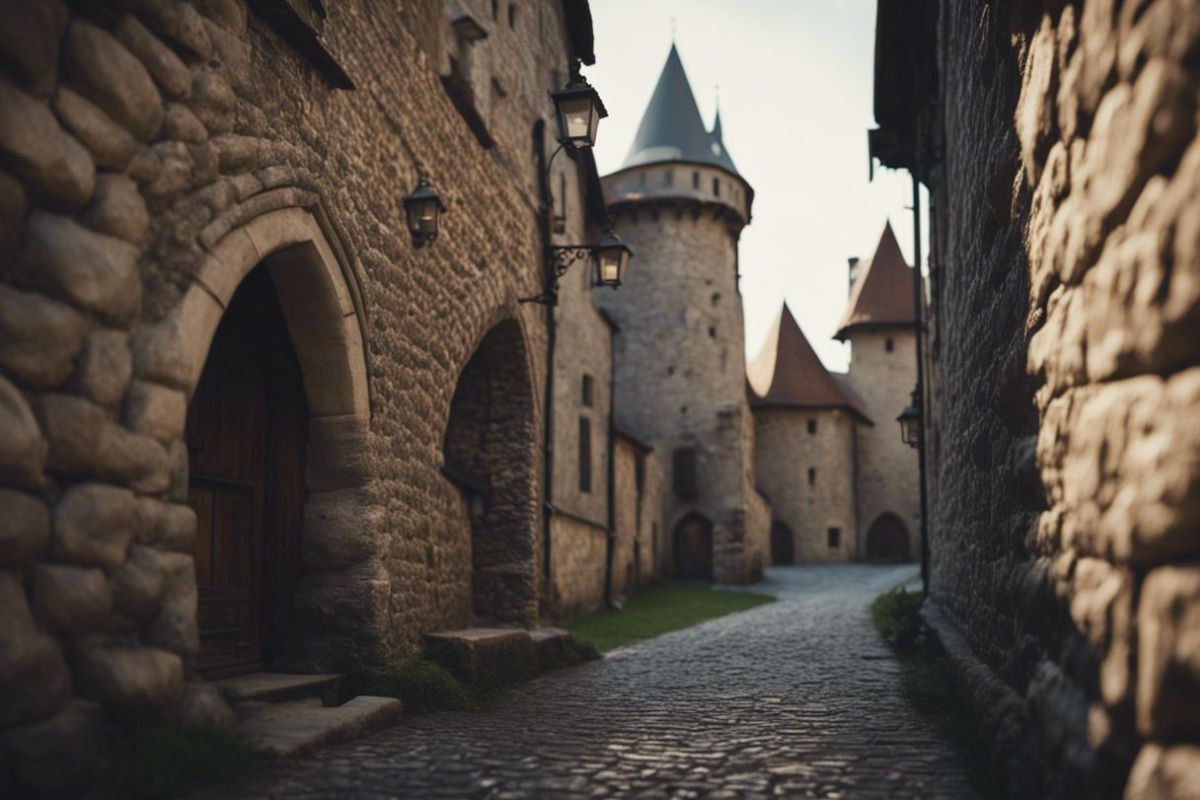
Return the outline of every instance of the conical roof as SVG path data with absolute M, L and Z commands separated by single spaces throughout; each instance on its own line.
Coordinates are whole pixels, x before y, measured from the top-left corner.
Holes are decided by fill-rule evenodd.
M 736 169 L 721 140 L 719 114 L 712 133 L 706 129 L 676 46 L 672 45 L 665 64 L 622 168 L 626 168 L 665 161 L 683 161 L 714 164 L 736 173 Z
M 850 410 L 866 422 L 870 422 L 861 401 L 825 368 L 785 303 L 769 334 L 761 351 L 747 366 L 748 380 L 751 390 L 751 407 L 782 407 L 823 409 L 842 408 Z
M 912 270 L 905 261 L 889 222 L 885 227 L 876 250 L 869 263 L 861 269 L 851 290 L 847 306 L 834 338 L 845 340 L 850 329 L 859 326 L 913 326 L 915 322 Z

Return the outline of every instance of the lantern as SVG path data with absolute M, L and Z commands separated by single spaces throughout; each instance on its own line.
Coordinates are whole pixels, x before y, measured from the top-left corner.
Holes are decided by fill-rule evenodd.
M 922 427 L 919 392 L 915 389 L 912 394 L 910 405 L 906 406 L 897 418 L 901 428 L 902 441 L 914 449 L 920 446 Z
M 555 107 L 558 131 L 558 141 L 563 145 L 579 150 L 595 146 L 597 128 L 599 120 L 607 116 L 607 112 L 597 92 L 578 72 L 578 62 L 572 67 L 572 76 L 566 88 L 549 93 Z
M 448 211 L 440 197 L 424 178 L 420 178 L 416 187 L 403 201 L 408 225 L 415 247 L 419 248 L 437 239 L 440 215 Z
M 610 230 L 603 235 L 598 243 L 593 249 L 596 273 L 595 280 L 596 285 L 608 286 L 615 289 L 621 285 L 624 280 L 628 263 L 632 255 L 632 251 Z

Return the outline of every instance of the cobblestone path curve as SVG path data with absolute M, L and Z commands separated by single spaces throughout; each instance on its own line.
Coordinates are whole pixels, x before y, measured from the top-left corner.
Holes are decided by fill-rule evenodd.
M 604 660 L 559 673 L 513 689 L 492 709 L 474 713 L 443 713 L 407 718 L 392 729 L 285 764 L 262 780 L 211 796 L 234 798 L 480 798 L 669 797 L 972 798 L 956 755 L 899 696 L 899 668 L 871 626 L 867 606 L 876 595 L 913 575 L 912 566 L 847 565 L 774 568 L 759 589 L 778 595 L 777 602 L 620 649 Z

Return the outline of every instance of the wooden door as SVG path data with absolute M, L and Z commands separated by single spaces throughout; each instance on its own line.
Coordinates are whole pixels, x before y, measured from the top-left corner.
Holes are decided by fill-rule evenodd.
M 197 668 L 210 674 L 256 670 L 277 651 L 287 633 L 287 613 L 299 574 L 299 536 L 303 499 L 304 452 L 307 416 L 299 367 L 269 275 L 261 266 L 250 274 L 235 295 L 215 335 L 204 370 L 189 410 L 187 436 L 190 458 L 190 501 L 199 518 L 195 553 L 199 599 L 198 619 L 202 643 Z
M 770 534 L 771 560 L 773 565 L 789 565 L 794 564 L 794 540 L 792 532 L 787 525 L 779 521 L 775 521 L 772 525 Z
M 692 579 L 711 580 L 713 576 L 712 531 L 712 524 L 703 516 L 693 513 L 681 520 L 676 527 L 674 537 L 676 573 L 679 577 Z
M 886 513 L 875 520 L 867 532 L 867 558 L 872 561 L 904 561 L 909 559 L 908 532 L 902 520 L 894 514 Z

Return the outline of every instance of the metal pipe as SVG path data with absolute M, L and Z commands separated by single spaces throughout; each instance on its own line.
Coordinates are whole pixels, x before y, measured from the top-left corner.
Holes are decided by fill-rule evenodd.
M 918 439 L 918 460 L 920 503 L 920 557 L 922 585 L 924 592 L 928 594 L 929 586 L 928 506 L 926 480 L 926 443 L 928 426 L 924 393 L 923 327 L 922 254 L 919 170 L 915 168 L 912 172 L 914 234 L 914 258 L 913 279 L 915 343 L 917 378 L 916 395 L 920 403 L 920 435 Z

